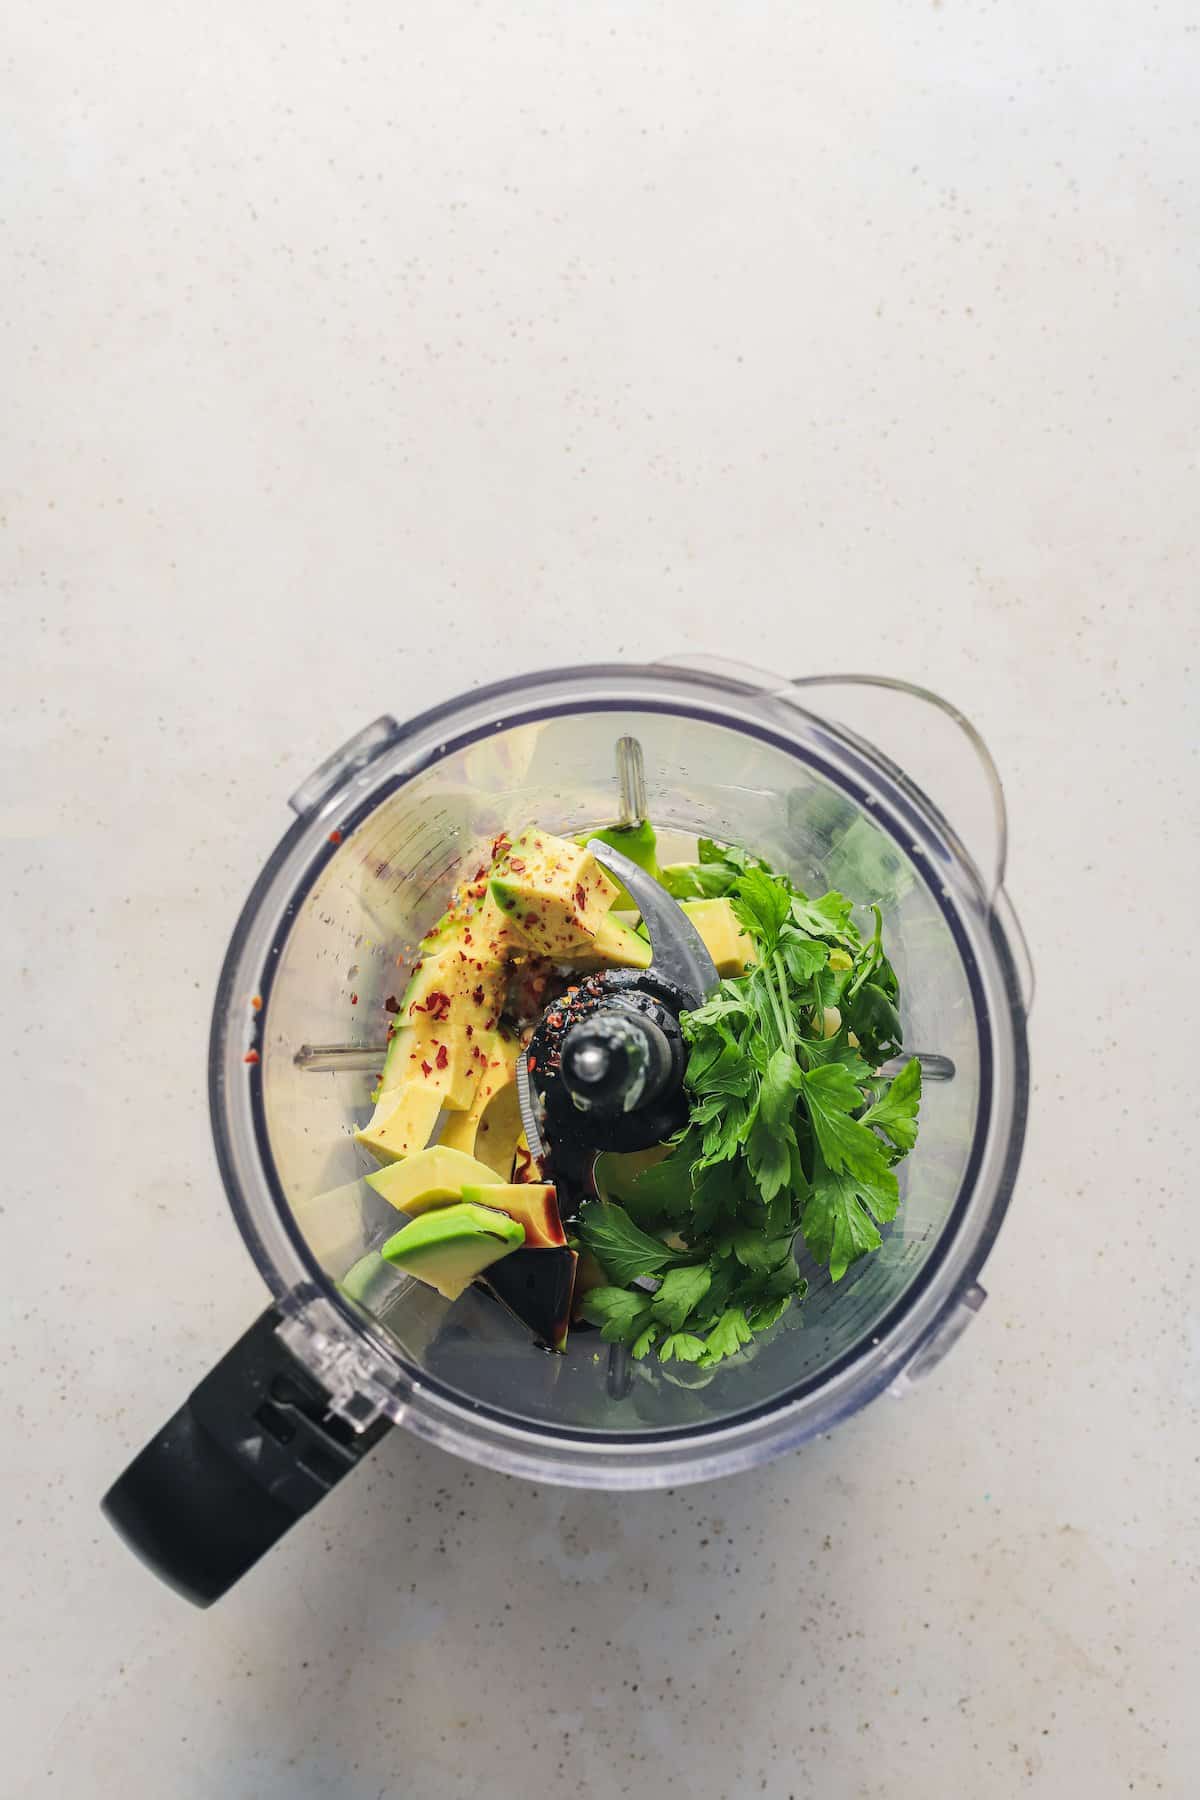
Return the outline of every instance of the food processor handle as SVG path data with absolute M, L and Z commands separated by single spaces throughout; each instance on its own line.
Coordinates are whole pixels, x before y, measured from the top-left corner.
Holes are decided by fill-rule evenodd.
M 327 1393 L 289 1352 L 277 1334 L 281 1314 L 269 1307 L 197 1386 L 188 1399 L 135 1458 L 104 1497 L 102 1511 L 126 1543 L 160 1578 L 193 1603 L 204 1608 L 225 1593 L 288 1529 L 350 1471 L 387 1430 L 391 1421 L 380 1419 L 360 1433 L 329 1412 Z

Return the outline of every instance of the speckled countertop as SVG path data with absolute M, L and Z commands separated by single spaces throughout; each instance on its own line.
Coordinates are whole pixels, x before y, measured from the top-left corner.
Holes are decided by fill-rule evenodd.
M 453 1800 L 544 1793 L 834 1800 L 1090 1800 L 1194 1792 L 1200 1760 L 1194 1153 L 1198 217 L 1200 39 L 1191 5 L 733 5 L 557 6 L 10 4 L 0 46 L 5 118 L 4 751 L 5 1325 L 2 1649 L 5 1795 L 190 1800 Z M 992 1298 L 955 1352 L 923 1385 L 780 1464 L 703 1489 L 621 1498 L 529 1488 L 396 1435 L 218 1609 L 199 1615 L 153 1584 L 100 1523 L 102 1487 L 264 1298 L 227 1213 L 212 1159 L 203 1087 L 209 1003 L 230 927 L 303 775 L 361 722 L 533 664 L 700 649 L 788 672 L 870 665 L 949 693 L 983 728 L 1006 776 L 1013 822 L 1011 885 L 1039 965 L 1033 1110 L 1019 1195 L 985 1275 Z

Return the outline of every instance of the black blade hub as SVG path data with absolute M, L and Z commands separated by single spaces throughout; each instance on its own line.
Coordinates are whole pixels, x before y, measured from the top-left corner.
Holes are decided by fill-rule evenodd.
M 578 1167 L 581 1157 L 604 1150 L 632 1151 L 662 1142 L 686 1122 L 687 1105 L 682 1082 L 688 1054 L 679 1023 L 680 1013 L 696 1003 L 677 985 L 652 972 L 616 968 L 589 976 L 547 1010 L 534 1033 L 527 1052 L 530 1078 L 545 1124 L 545 1136 L 555 1170 Z

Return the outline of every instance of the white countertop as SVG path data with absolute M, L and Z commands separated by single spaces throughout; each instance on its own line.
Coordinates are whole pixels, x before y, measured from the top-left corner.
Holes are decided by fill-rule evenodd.
M 10 193 L 4 228 L 4 790 L 7 1193 L 2 1726 L 6 1795 L 195 1800 L 455 1800 L 548 1793 L 825 1800 L 1089 1800 L 1193 1792 L 1200 1753 L 1194 1150 L 1198 217 L 1197 33 L 1193 6 L 792 5 L 494 6 L 9 4 L 2 69 Z M 1018 1197 L 984 1276 L 991 1300 L 952 1356 L 903 1404 L 887 1399 L 793 1458 L 711 1487 L 623 1498 L 532 1489 L 395 1435 L 218 1608 L 198 1614 L 154 1584 L 100 1521 L 100 1491 L 265 1299 L 226 1210 L 210 1147 L 203 1078 L 210 1001 L 229 929 L 303 775 L 360 723 L 535 664 L 701 650 L 790 673 L 868 666 L 951 695 L 982 727 L 1006 777 L 1014 835 L 1010 884 L 1038 963 L 1033 1107 Z

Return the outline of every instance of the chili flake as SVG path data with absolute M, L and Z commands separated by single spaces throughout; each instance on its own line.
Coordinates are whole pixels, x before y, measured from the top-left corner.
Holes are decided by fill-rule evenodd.
M 335 846 L 340 845 L 343 840 L 343 835 L 341 831 L 335 828 L 328 833 L 328 841 Z
M 257 1050 L 251 1049 L 244 1055 L 243 1060 L 245 1064 L 258 1064 L 260 1061 L 260 1056 Z

